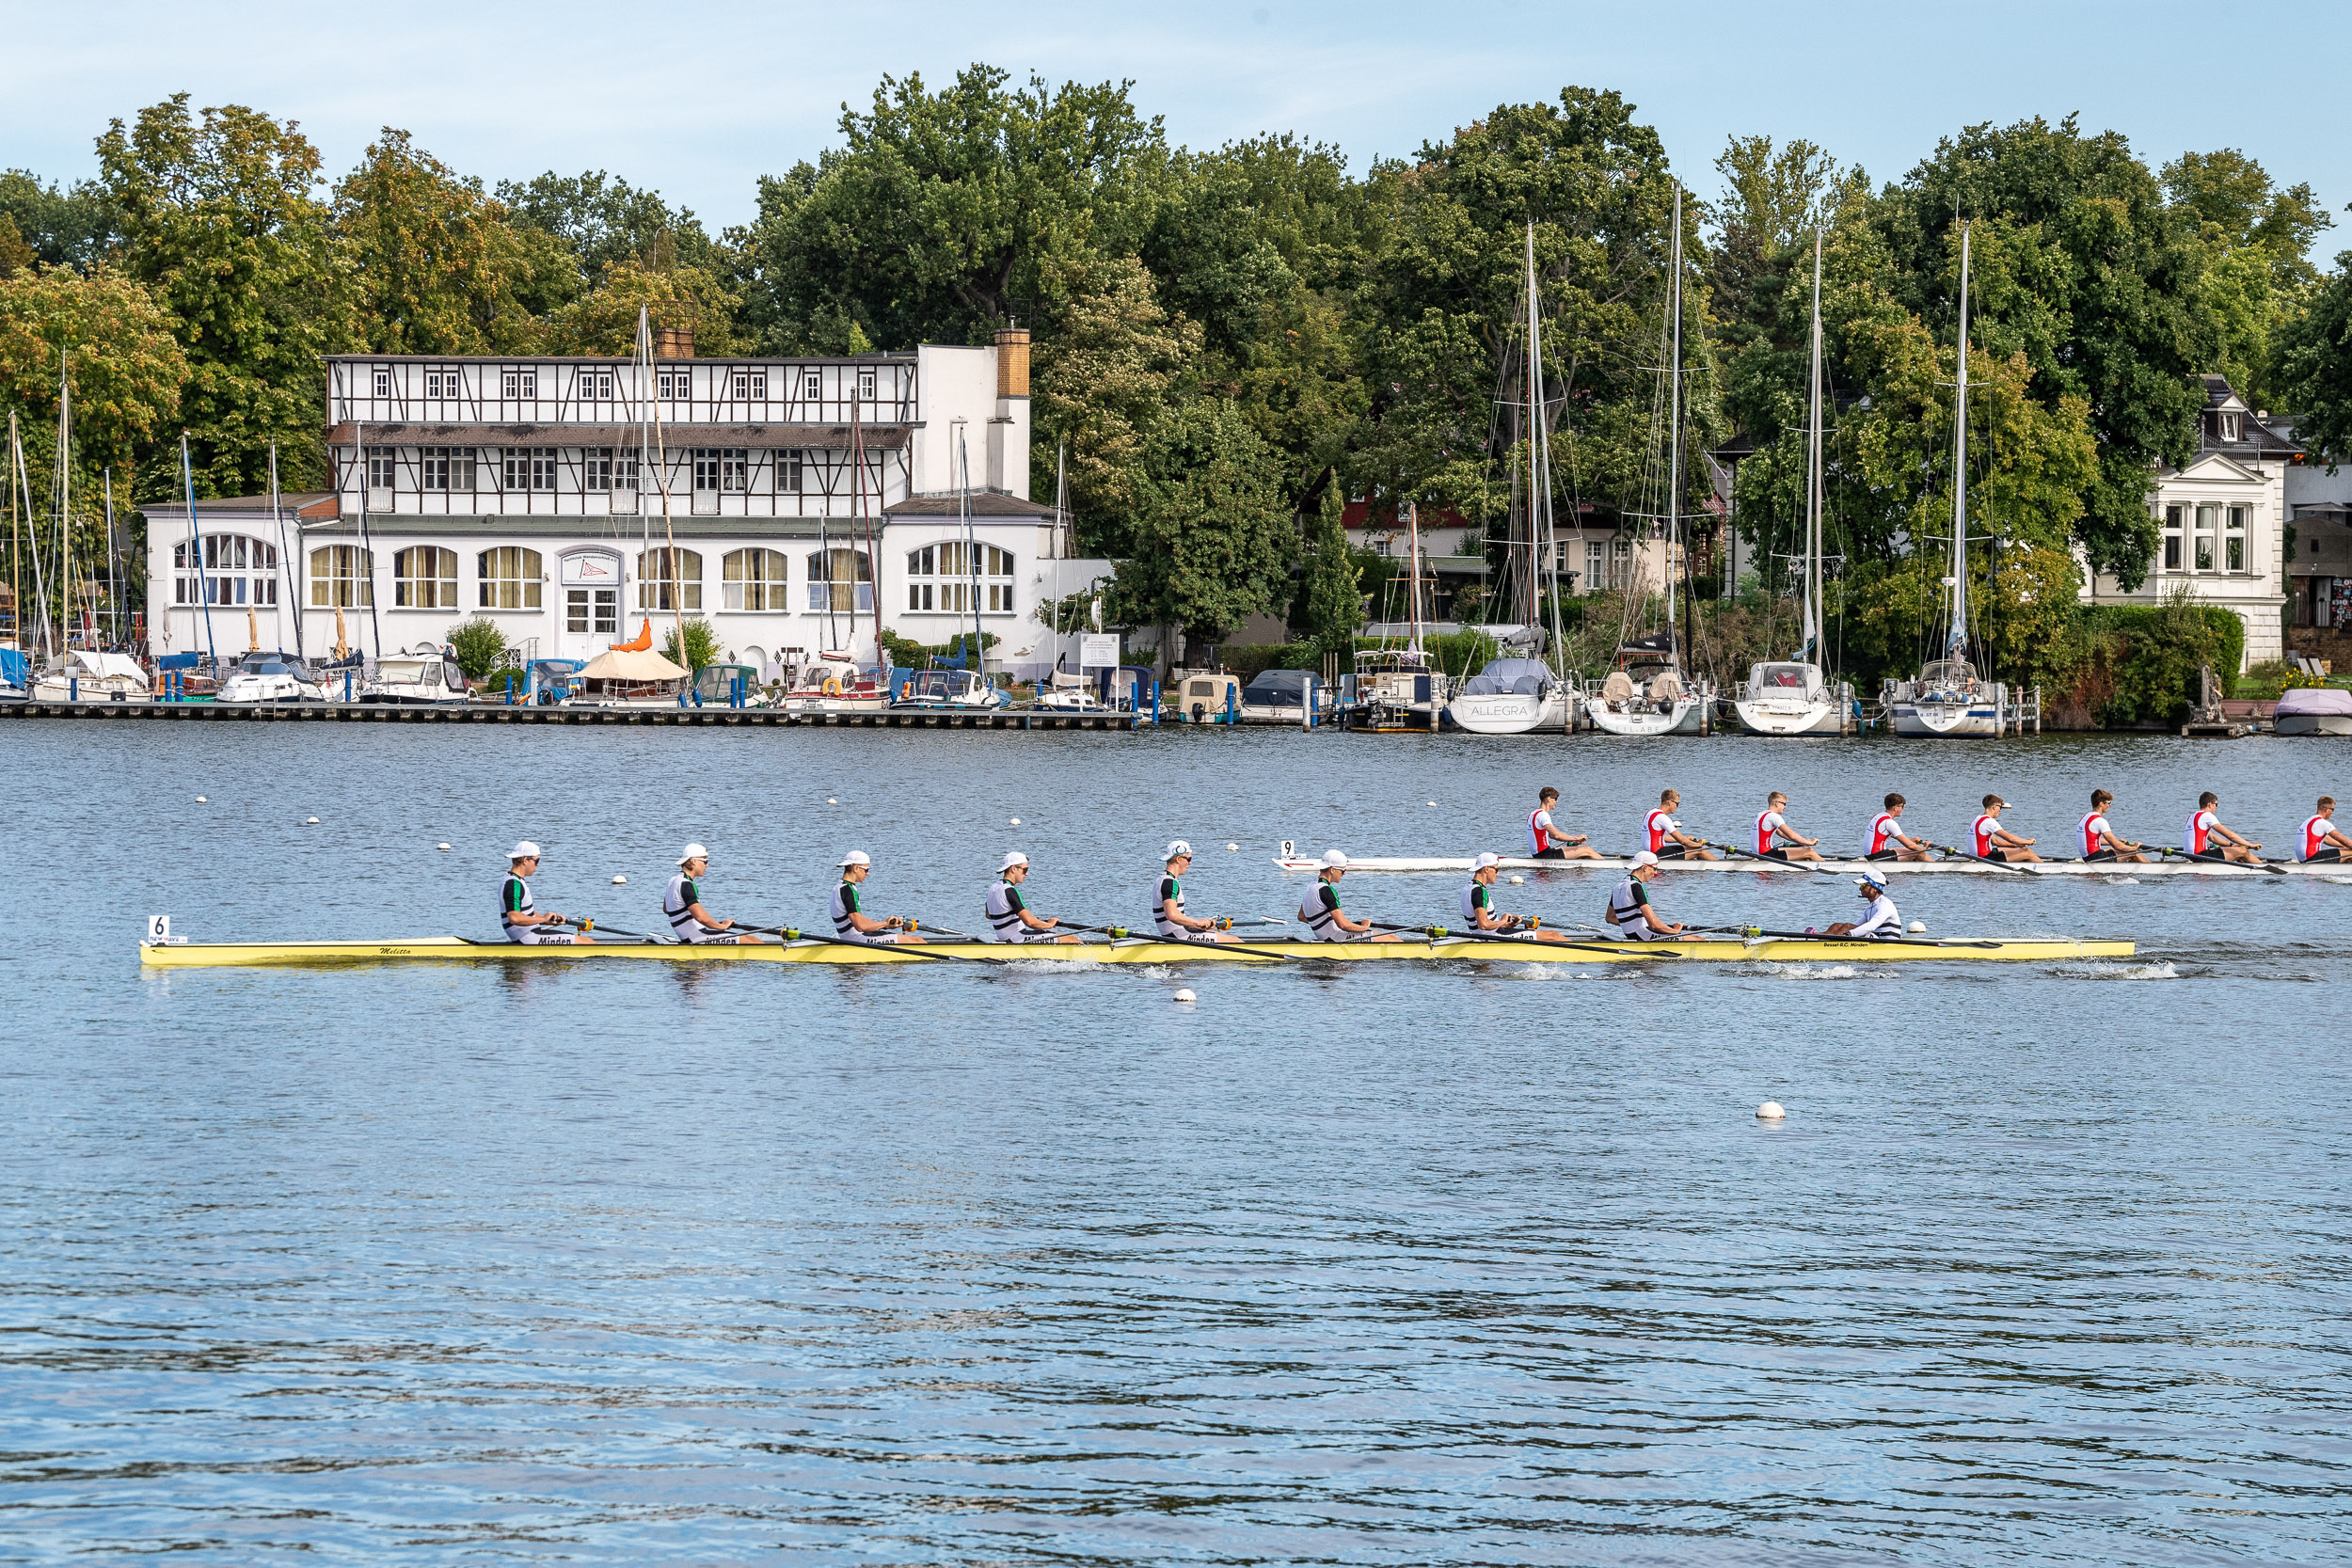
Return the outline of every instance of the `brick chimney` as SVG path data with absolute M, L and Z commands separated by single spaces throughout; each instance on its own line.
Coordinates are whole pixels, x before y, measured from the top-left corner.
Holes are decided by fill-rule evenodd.
M 1029 367 L 1030 333 L 1028 329 L 1009 326 L 995 332 L 994 339 L 997 354 L 997 382 L 996 394 L 999 399 L 1029 396 Z
M 692 326 L 657 326 L 653 332 L 653 345 L 656 358 L 691 358 L 695 356 L 694 333 Z

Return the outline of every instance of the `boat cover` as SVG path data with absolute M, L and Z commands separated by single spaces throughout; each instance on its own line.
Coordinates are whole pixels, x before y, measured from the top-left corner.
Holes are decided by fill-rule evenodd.
M 2337 689 L 2289 689 L 2281 694 L 2275 710 L 2275 717 L 2306 716 L 2352 716 L 2352 691 Z
M 690 673 L 658 651 L 614 647 L 592 660 L 579 673 L 582 678 L 639 682 L 688 679 Z
M 1540 694 L 1552 680 L 1551 673 L 1541 660 L 1530 658 L 1497 658 L 1489 662 L 1464 686 L 1464 695 Z

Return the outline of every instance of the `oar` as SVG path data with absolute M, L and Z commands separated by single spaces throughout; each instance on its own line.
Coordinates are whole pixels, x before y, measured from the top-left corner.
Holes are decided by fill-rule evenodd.
M 2217 862 L 2203 859 L 2190 854 L 2185 850 L 2168 847 L 2158 851 L 2164 858 L 2184 860 L 2195 864 L 2212 864 L 2224 865 L 2257 864 L 2271 874 L 2284 876 L 2289 874 L 2277 863 L 2259 858 L 2252 863 L 2225 860 Z
M 1767 865 L 1785 869 L 1806 870 L 1824 875 L 1841 875 L 1835 869 L 1820 863 L 1782 860 L 1750 851 L 1724 841 L 1713 841 L 1711 847 L 1719 848 L 1729 854 L 1758 862 Z M 1710 842 L 1702 840 L 1703 845 Z
M 925 951 L 920 947 L 825 936 L 794 928 L 765 927 L 738 922 L 736 929 L 782 938 L 788 942 L 808 941 L 834 945 L 845 945 L 871 951 L 887 951 L 923 961 L 970 962 L 988 964 L 1009 961 L 995 958 Z
M 2041 875 L 2030 864 L 1995 860 L 1990 857 L 1977 855 L 1949 845 L 1931 844 L 1930 847 L 1951 857 L 1978 863 L 1997 869 L 2019 874 Z
M 574 917 L 564 917 L 557 923 L 563 927 L 576 929 L 585 934 L 600 929 L 609 935 L 654 944 L 674 944 L 674 939 L 664 939 L 652 935 L 599 926 L 595 920 Z
M 1763 936 L 1778 942 L 1859 942 L 1865 947 L 1998 947 L 2000 943 L 1988 941 L 1952 941 L 1944 943 L 1930 936 L 1827 936 L 1820 931 L 1766 931 L 1760 927 L 1691 927 L 1695 931 L 1722 931 L 1752 940 Z

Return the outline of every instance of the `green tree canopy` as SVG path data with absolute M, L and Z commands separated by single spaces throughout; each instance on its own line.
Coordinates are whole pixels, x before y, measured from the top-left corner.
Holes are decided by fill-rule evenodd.
M 2330 470 L 2352 459 L 2352 251 L 2338 256 L 2335 269 L 2314 292 L 2307 309 L 2283 328 L 2280 345 L 2280 380 L 2285 401 L 2297 414 L 2296 436 L 2313 455 L 2328 462 Z
M 1216 641 L 1252 615 L 1275 610 L 1288 595 L 1288 569 L 1297 541 L 1291 514 L 1272 476 L 1269 449 L 1229 402 L 1197 398 L 1157 425 L 1142 453 L 1134 516 L 1131 557 L 1120 561 L 1109 599 L 1115 618 L 1127 625 L 1181 625 L 1204 641 Z
M 72 388 L 74 445 L 84 463 L 128 467 L 144 449 L 165 439 L 177 417 L 189 366 L 167 318 L 139 285 L 101 265 L 86 276 L 61 266 L 32 270 L 0 282 L 0 401 L 33 420 L 51 421 L 56 417 L 61 364 Z
M 541 336 L 541 326 L 521 301 L 542 273 L 569 270 L 569 260 L 550 235 L 512 226 L 502 203 L 485 195 L 479 179 L 464 178 L 413 144 L 408 132 L 387 127 L 334 192 L 334 224 L 351 267 L 368 349 L 381 353 L 472 355 L 531 351 Z

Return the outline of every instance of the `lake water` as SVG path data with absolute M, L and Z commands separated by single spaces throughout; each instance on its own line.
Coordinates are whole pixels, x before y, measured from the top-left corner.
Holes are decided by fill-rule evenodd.
M 1141 922 L 1167 838 L 1195 842 L 1194 911 L 1288 914 L 1304 888 L 1270 864 L 1277 840 L 1389 855 L 1516 848 L 1537 785 L 1565 788 L 1564 818 L 1620 848 L 1668 782 L 1697 830 L 1731 835 L 1781 786 L 1798 827 L 1851 848 L 1884 789 L 1909 793 L 1912 821 L 1956 839 L 1987 788 L 2052 847 L 2105 783 L 2127 833 L 2170 840 L 2201 787 L 2279 854 L 2321 790 L 2352 796 L 2352 750 L 2323 741 L 2073 737 L 1987 743 L 1526 740 L 1205 732 L 1118 736 L 18 722 L 0 732 L 16 877 L 0 958 L 0 1561 L 164 1554 L 197 1562 L 1346 1563 L 2341 1562 L 2352 1554 L 2345 966 L 2352 886 L 2313 879 L 1913 878 L 1894 891 L 1936 933 L 2133 936 L 2136 959 L 2026 965 L 1112 971 L 624 965 L 141 972 L 134 944 L 153 911 L 188 938 L 494 934 L 502 852 L 518 836 L 547 847 L 539 902 L 645 929 L 679 843 L 709 844 L 718 912 L 816 925 L 843 849 L 877 855 L 868 907 L 969 928 L 1002 851 L 1025 849 L 1038 908 L 1096 922 Z M 1668 914 L 1804 927 L 1848 914 L 1847 881 L 1730 873 L 1667 879 Z M 1354 877 L 1358 912 L 1452 922 L 1456 879 Z M 1614 877 L 1559 872 L 1502 890 L 1504 906 L 1589 921 Z

